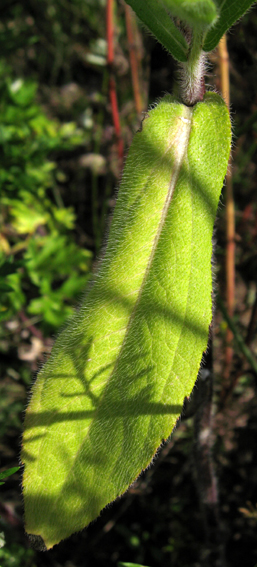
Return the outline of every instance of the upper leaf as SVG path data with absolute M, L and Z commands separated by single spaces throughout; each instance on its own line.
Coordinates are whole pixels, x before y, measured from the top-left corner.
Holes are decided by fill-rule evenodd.
M 173 16 L 178 17 L 182 22 L 186 22 L 195 29 L 199 28 L 201 29 L 206 28 L 213 24 L 216 19 L 217 19 L 218 15 L 217 9 L 214 1 L 210 0 L 162 0 L 165 5 L 169 10 Z
M 192 390 L 207 342 L 212 313 L 211 297 L 212 285 L 211 265 L 213 225 L 230 149 L 230 123 L 225 103 L 215 94 L 208 94 L 203 101 L 191 108 L 174 101 L 171 96 L 166 96 L 143 123 L 143 131 L 136 134 L 129 152 L 116 206 L 105 256 L 95 281 L 85 298 L 81 308 L 57 339 L 50 359 L 39 373 L 26 414 L 22 458 L 25 468 L 23 479 L 26 529 L 35 539 L 42 538 L 48 548 L 91 522 L 109 502 L 121 495 L 150 462 L 158 447 L 170 434 L 181 412 L 184 399 Z
M 156 38 L 173 56 L 176 60 L 183 62 L 187 60 L 188 45 L 184 37 L 172 20 L 160 0 L 126 0 L 127 2 L 133 9 L 142 22 L 146 25 Z
M 214 49 L 218 45 L 219 41 L 224 33 L 241 17 L 254 2 L 251 0 L 215 0 L 218 7 L 219 13 L 219 18 L 216 22 L 210 29 L 207 33 L 204 43 L 203 49 L 208 52 Z

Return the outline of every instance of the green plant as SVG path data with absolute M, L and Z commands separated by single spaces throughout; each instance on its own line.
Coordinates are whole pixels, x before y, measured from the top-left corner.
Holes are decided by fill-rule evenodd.
M 11 468 L 6 470 L 0 473 L 0 485 L 2 485 L 4 484 L 3 480 L 18 471 L 20 467 L 13 467 Z
M 65 2 L 58 0 L 50 4 L 48 0 L 33 0 L 28 3 L 21 0 L 16 0 L 12 3 L 4 2 L 2 7 L 0 31 L 1 55 L 5 60 L 10 60 L 13 65 L 13 54 L 20 48 L 33 64 L 33 72 L 39 76 L 40 82 L 53 85 L 57 83 L 60 75 L 65 77 L 65 84 L 71 80 L 71 67 L 75 67 L 79 61 L 95 56 L 96 64 L 101 64 L 101 57 L 97 58 L 97 54 L 84 52 L 88 47 L 88 39 L 93 46 L 96 37 L 100 32 L 100 37 L 104 37 L 104 0 L 77 0 Z
M 27 549 L 23 547 L 17 543 L 12 543 L 6 544 L 3 536 L 0 531 L 0 563 L 1 567 L 35 567 L 34 556 L 34 551 L 31 549 Z M 3 544 L 1 547 L 1 536 L 2 535 Z
M 58 170 L 57 163 L 49 158 L 60 151 L 68 152 L 84 144 L 84 134 L 72 122 L 60 125 L 57 121 L 50 120 L 36 102 L 37 83 L 19 78 L 14 80 L 5 64 L 0 63 L 0 91 L 1 95 L 0 110 L 0 157 L 2 165 L 0 174 L 1 196 L 0 281 L 1 297 L 0 320 L 7 321 L 23 309 L 42 320 L 42 329 L 46 332 L 53 332 L 73 313 L 73 301 L 83 289 L 90 275 L 91 252 L 76 245 L 73 233 L 75 215 L 73 209 L 63 204 L 58 179 L 62 172 Z M 18 256 L 19 260 L 12 260 Z
M 207 343 L 212 311 L 211 299 L 212 287 L 211 265 L 213 225 L 230 151 L 230 123 L 226 106 L 218 95 L 204 92 L 204 52 L 215 47 L 227 25 L 231 25 L 252 2 L 214 1 L 208 0 L 128 2 L 156 36 L 181 64 L 180 98 L 167 96 L 152 110 L 134 139 L 127 159 L 105 255 L 94 283 L 86 296 L 81 308 L 58 338 L 49 361 L 39 374 L 26 415 L 22 457 L 25 467 L 23 483 L 25 504 L 26 528 L 34 543 L 48 549 L 95 518 L 103 507 L 123 493 L 142 470 L 148 466 L 162 441 L 167 438 L 181 413 L 184 399 L 192 390 Z M 170 15 L 182 20 L 179 28 Z
M 139 565 L 139 564 L 124 562 L 126 563 L 122 562 L 119 562 L 118 565 L 118 567 L 145 567 L 147 566 Z

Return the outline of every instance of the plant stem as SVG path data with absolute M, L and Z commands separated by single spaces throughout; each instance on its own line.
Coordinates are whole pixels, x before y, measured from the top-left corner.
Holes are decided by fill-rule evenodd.
M 201 48 L 202 42 L 202 32 L 193 31 L 192 36 L 188 61 L 180 64 L 180 95 L 183 103 L 188 106 L 192 106 L 203 99 L 205 92 L 204 74 L 205 70 L 205 55 Z
M 224 548 L 224 535 L 222 531 L 219 514 L 218 487 L 212 453 L 213 436 L 212 419 L 213 372 L 212 349 L 212 339 L 210 338 L 207 353 L 204 358 L 204 365 L 200 370 L 196 387 L 197 401 L 197 409 L 194 418 L 194 437 L 193 454 L 196 484 L 199 496 L 200 505 L 202 510 L 205 535 L 205 544 L 201 558 L 203 567 L 225 567 Z
M 226 180 L 226 266 L 226 296 L 227 308 L 229 316 L 233 318 L 234 308 L 235 284 L 235 217 L 233 191 L 232 174 L 232 169 L 231 156 L 230 156 Z M 218 48 L 220 63 L 221 87 L 222 95 L 229 110 L 230 102 L 229 73 L 229 55 L 227 50 L 226 35 L 224 35 L 220 40 Z M 225 363 L 224 376 L 225 387 L 226 387 L 231 371 L 233 356 L 233 345 L 232 347 L 233 334 L 230 328 L 228 326 L 226 337 Z
M 122 168 L 124 153 L 123 141 L 121 131 L 119 115 L 117 97 L 116 86 L 113 68 L 114 62 L 114 47 L 113 43 L 114 33 L 114 0 L 107 0 L 106 11 L 107 40 L 107 63 L 109 70 L 109 96 L 111 107 L 112 116 L 115 132 L 117 139 L 117 144 L 119 161 L 120 171 Z
M 140 117 L 143 110 L 143 104 L 142 97 L 140 89 L 139 72 L 139 65 L 141 70 L 140 60 L 139 56 L 139 52 L 136 40 L 136 33 L 138 33 L 137 26 L 134 13 L 133 13 L 131 8 L 125 3 L 125 9 L 126 25 L 128 44 L 130 61 L 131 73 L 133 89 L 135 105 L 137 113 Z

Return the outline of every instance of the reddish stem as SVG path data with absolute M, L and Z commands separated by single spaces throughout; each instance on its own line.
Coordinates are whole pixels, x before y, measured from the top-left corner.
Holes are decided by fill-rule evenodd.
M 123 141 L 121 135 L 121 131 L 119 115 L 117 99 L 116 85 L 114 75 L 113 69 L 114 57 L 114 21 L 113 17 L 114 9 L 114 0 L 107 0 L 106 14 L 107 36 L 107 63 L 109 67 L 110 72 L 109 83 L 109 95 L 111 107 L 112 116 L 115 132 L 117 138 L 118 150 L 118 154 L 120 163 L 120 167 L 122 166 L 124 151 Z
M 33 325 L 29 324 L 29 319 L 25 314 L 23 311 L 20 311 L 19 315 L 22 322 L 26 324 L 26 328 L 31 332 L 31 334 L 43 341 L 43 336 L 42 332 Z
M 234 309 L 235 283 L 235 220 L 234 203 L 232 179 L 232 172 L 231 157 L 230 157 L 226 180 L 226 235 L 227 239 L 226 248 L 226 290 L 227 310 L 230 317 L 233 317 Z M 223 97 L 229 109 L 230 102 L 229 85 L 229 55 L 227 50 L 226 35 L 224 35 L 219 42 L 219 49 L 221 80 L 221 88 Z M 226 337 L 225 365 L 224 376 L 225 387 L 229 380 L 229 376 L 231 371 L 233 355 L 233 348 L 232 346 L 233 334 L 228 327 Z
M 119 116 L 117 97 L 115 80 L 113 76 L 114 75 L 111 75 L 109 81 L 109 94 L 111 106 L 113 122 L 115 131 L 118 141 L 118 151 L 119 159 L 122 160 L 123 158 L 123 141 L 121 137 L 121 130 Z
M 130 62 L 132 81 L 136 111 L 140 115 L 143 109 L 142 97 L 141 96 L 139 80 L 139 76 L 138 61 L 134 29 L 135 31 L 136 22 L 130 7 L 131 6 L 125 5 L 126 26 L 128 43 L 129 51 Z

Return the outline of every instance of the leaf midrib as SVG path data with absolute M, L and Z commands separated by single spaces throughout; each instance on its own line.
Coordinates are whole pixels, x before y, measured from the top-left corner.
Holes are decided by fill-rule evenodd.
M 83 445 L 90 434 L 91 429 L 100 410 L 109 384 L 116 369 L 119 360 L 122 354 L 130 328 L 134 319 L 137 308 L 140 301 L 147 277 L 151 267 L 155 253 L 163 227 L 179 176 L 181 168 L 188 146 L 192 123 L 193 110 L 189 107 L 183 106 L 184 114 L 181 118 L 190 121 L 188 122 L 183 122 L 184 127 L 178 128 L 176 137 L 172 139 L 172 143 L 169 147 L 169 149 L 176 144 L 176 138 L 181 136 L 181 129 L 184 135 L 184 139 L 180 142 L 184 147 L 180 149 L 180 156 L 173 162 L 177 165 L 172 169 L 172 175 L 166 200 L 163 209 L 157 232 L 155 237 L 154 242 L 149 259 L 136 301 L 128 322 L 127 329 L 122 343 L 120 347 L 120 351 L 118 355 L 113 369 L 106 383 L 104 392 L 88 430 L 82 444 Z M 69 472 L 71 472 L 76 463 L 76 459 L 81 449 L 81 445 L 74 458 L 73 464 Z M 61 494 L 57 500 L 55 506 L 56 506 Z

